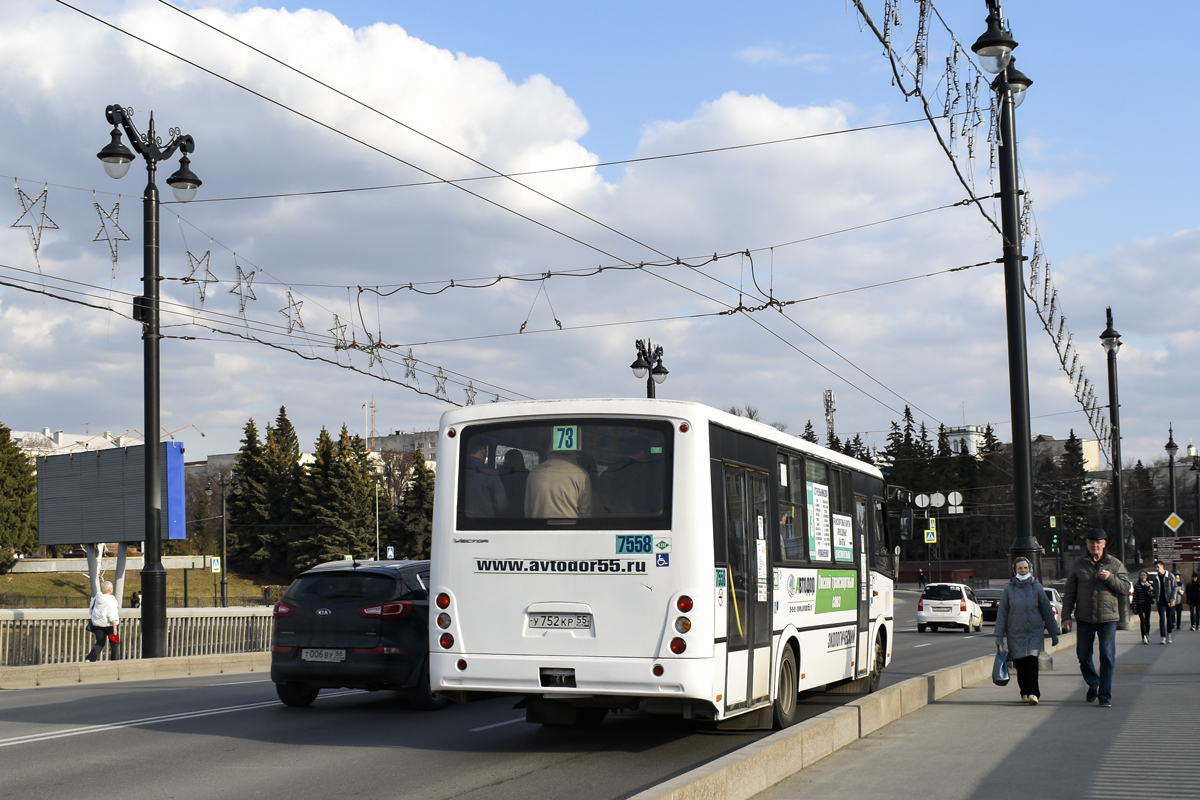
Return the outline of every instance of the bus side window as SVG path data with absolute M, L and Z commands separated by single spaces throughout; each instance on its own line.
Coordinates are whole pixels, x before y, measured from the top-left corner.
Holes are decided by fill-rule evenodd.
M 874 532 L 872 552 L 872 567 L 890 574 L 892 569 L 892 537 L 887 525 L 886 509 L 883 500 L 874 497 Z
M 788 561 L 803 561 L 805 557 L 802 516 L 804 512 L 804 488 L 802 466 L 799 458 L 780 453 L 777 458 L 779 502 L 779 558 Z

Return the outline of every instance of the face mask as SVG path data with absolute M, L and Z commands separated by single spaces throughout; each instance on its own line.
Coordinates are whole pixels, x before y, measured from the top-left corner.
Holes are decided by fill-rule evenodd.
M 1023 575 L 1019 574 L 1015 576 L 1019 581 L 1028 581 L 1033 577 L 1031 572 Z

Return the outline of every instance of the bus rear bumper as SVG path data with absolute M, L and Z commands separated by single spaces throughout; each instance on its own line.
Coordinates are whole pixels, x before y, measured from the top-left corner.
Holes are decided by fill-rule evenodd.
M 712 702 L 712 661 L 707 659 L 598 658 L 430 653 L 430 672 L 432 688 L 436 692 L 496 692 L 570 699 L 593 695 L 662 700 L 698 699 Z M 654 676 L 655 664 L 663 667 L 662 676 Z M 458 669 L 459 661 L 465 662 L 465 669 Z

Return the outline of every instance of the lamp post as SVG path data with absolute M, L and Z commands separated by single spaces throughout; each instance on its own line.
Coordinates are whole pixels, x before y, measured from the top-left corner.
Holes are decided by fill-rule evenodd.
M 1173 424 L 1169 424 L 1169 438 L 1167 443 L 1164 448 L 1168 454 L 1169 462 L 1169 485 L 1171 504 L 1171 514 L 1175 514 L 1177 509 L 1177 500 L 1175 476 L 1175 461 L 1178 450 L 1178 445 L 1174 442 L 1173 435 Z M 1170 535 L 1176 535 L 1173 531 Z
M 999 173 L 1003 244 L 1003 259 L 1006 295 L 1005 299 L 1014 467 L 1014 491 L 1016 534 L 1010 549 L 1011 557 L 1025 556 L 1035 567 L 1034 574 L 1040 574 L 1040 546 L 1033 534 L 1033 504 L 1031 434 L 1020 222 L 1015 125 L 1015 108 L 1021 104 L 1032 81 L 1016 69 L 1011 55 L 1017 45 L 1004 22 L 999 0 L 988 0 L 987 29 L 972 47 L 985 71 L 997 75 L 992 87 L 996 94 L 999 116 L 998 169 Z
M 143 156 L 147 164 L 148 181 L 143 197 L 144 257 L 143 294 L 133 299 L 133 318 L 142 323 L 144 366 L 144 426 L 146 450 L 144 467 L 145 521 L 144 566 L 141 572 L 142 598 L 142 658 L 160 658 L 166 656 L 166 572 L 161 563 L 161 501 L 159 440 L 160 422 L 159 342 L 159 196 L 155 181 L 157 163 L 170 158 L 177 149 L 182 153 L 179 169 L 166 180 L 180 203 L 193 199 L 201 182 L 190 170 L 187 154 L 195 151 L 193 138 L 172 128 L 169 142 L 163 146 L 156 134 L 152 113 L 146 135 L 139 134 L 131 120 L 132 110 L 113 104 L 106 108 L 106 120 L 113 125 L 111 140 L 97 155 L 109 177 L 119 179 L 127 173 L 136 153 Z M 122 128 L 134 151 L 122 144 Z
M 213 494 L 212 483 L 216 483 L 221 489 L 222 546 L 221 551 L 221 607 L 228 607 L 227 548 L 226 488 L 232 484 L 232 476 L 226 477 L 222 475 L 216 480 L 211 482 L 206 488 L 206 494 L 210 499 Z M 241 485 L 234 485 L 234 493 L 241 494 Z
M 1196 502 L 1197 522 L 1197 531 L 1200 532 L 1200 460 L 1197 459 L 1194 445 L 1189 444 L 1189 455 L 1191 458 L 1191 467 L 1189 471 L 1193 473 L 1194 485 L 1194 490 Z
M 636 379 L 645 377 L 647 381 L 647 398 L 656 398 L 656 385 L 664 382 L 669 372 L 662 364 L 663 350 L 662 346 L 654 346 L 650 340 L 636 340 L 636 347 L 638 355 L 636 360 L 630 365 Z
M 1121 344 L 1120 335 L 1113 327 L 1111 306 L 1106 311 L 1107 328 L 1100 334 L 1101 343 L 1107 355 L 1107 362 L 1109 397 L 1113 500 L 1114 508 L 1114 521 L 1118 545 L 1116 556 L 1123 565 L 1126 560 L 1126 537 L 1125 537 L 1121 454 L 1120 443 L 1119 403 L 1116 358 Z M 1130 628 L 1128 598 L 1123 596 L 1119 603 L 1119 629 L 1126 630 Z

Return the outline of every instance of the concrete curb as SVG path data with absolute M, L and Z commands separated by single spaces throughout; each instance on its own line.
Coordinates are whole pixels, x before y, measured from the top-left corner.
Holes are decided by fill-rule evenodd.
M 13 667 L 0 667 L 0 690 L 89 683 L 144 680 L 218 674 L 257 672 L 270 672 L 271 652 L 259 652 L 155 659 L 140 659 L 83 663 Z
M 633 796 L 632 800 L 745 800 L 853 742 L 865 737 L 902 717 L 971 685 L 990 678 L 994 657 L 986 656 L 910 679 L 857 699 L 759 740 L 750 745 Z M 1075 633 L 1061 635 L 1059 646 L 1047 648 L 1050 653 L 1075 647 Z

